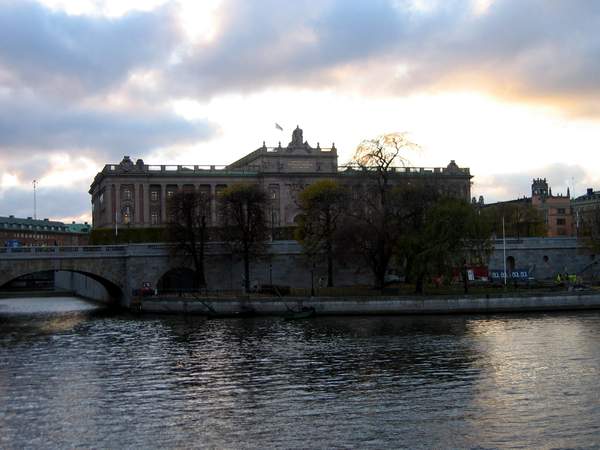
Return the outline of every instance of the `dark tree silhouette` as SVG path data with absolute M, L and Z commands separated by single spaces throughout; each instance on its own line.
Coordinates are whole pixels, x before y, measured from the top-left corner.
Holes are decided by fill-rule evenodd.
M 263 252 L 265 243 L 269 236 L 269 229 L 267 225 L 266 211 L 268 202 L 266 193 L 259 185 L 239 183 L 229 186 L 220 193 L 218 200 L 222 224 L 221 233 L 223 239 L 231 245 L 232 251 L 241 255 L 244 263 L 244 287 L 247 293 L 250 289 L 250 262 L 251 258 Z
M 195 272 L 195 288 L 206 287 L 205 268 L 205 246 L 207 238 L 207 219 L 210 215 L 210 199 L 208 195 L 200 192 L 180 190 L 174 193 L 172 197 L 168 199 L 168 209 L 169 219 L 167 229 L 169 239 L 174 245 L 173 249 L 175 254 L 191 259 Z

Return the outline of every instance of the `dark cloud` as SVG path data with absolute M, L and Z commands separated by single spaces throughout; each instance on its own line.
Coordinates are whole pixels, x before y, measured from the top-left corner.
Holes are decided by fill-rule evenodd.
M 170 72 L 170 76 L 178 80 L 175 89 L 180 92 L 187 89 L 202 96 L 229 90 L 253 90 L 272 84 L 302 84 L 332 82 L 334 78 L 327 71 L 339 66 L 375 57 L 387 49 L 394 47 L 408 25 L 407 18 L 398 13 L 387 0 L 354 0 L 314 2 L 305 0 L 283 3 L 276 0 L 261 0 L 250 2 L 231 0 L 226 2 L 221 12 L 223 19 L 220 32 L 214 41 L 206 45 L 201 45 Z
M 180 144 L 190 143 L 210 138 L 214 132 L 214 126 L 206 121 L 188 121 L 168 111 L 126 111 L 94 109 L 57 103 L 46 103 L 15 98 L 4 99 L 0 98 L 0 156 L 12 156 L 24 150 L 40 154 L 48 154 L 56 150 L 66 151 L 74 155 L 86 154 L 100 160 L 115 160 L 124 154 L 144 155 L 157 148 Z
M 594 0 L 553 1 L 541 0 L 496 0 L 484 14 L 475 14 L 472 2 L 453 0 L 434 2 L 431 10 L 417 10 L 409 0 L 332 0 L 320 2 L 303 1 L 282 3 L 274 0 L 230 0 L 225 3 L 220 32 L 213 41 L 198 47 L 169 72 L 178 90 L 204 96 L 231 90 L 252 90 L 271 85 L 313 85 L 336 87 L 363 77 L 370 84 L 375 76 L 382 86 L 367 85 L 368 89 L 386 87 L 396 93 L 447 85 L 489 89 L 500 95 L 539 97 L 554 97 L 568 101 L 583 100 L 600 96 L 600 33 L 600 3 Z M 398 66 L 406 69 L 398 76 Z
M 36 192 L 37 214 L 37 218 L 47 218 L 60 220 L 65 217 L 77 217 L 86 214 L 91 215 L 91 210 L 90 197 L 85 186 L 71 187 L 73 188 L 51 187 L 40 187 Z M 10 188 L 0 191 L 0 216 L 33 217 L 33 193 L 32 189 L 15 188 Z
M 117 19 L 95 16 L 74 16 L 48 9 L 29 0 L 0 0 L 0 82 L 13 88 L 24 87 L 34 90 L 40 90 L 65 97 L 94 94 L 98 91 L 120 83 L 135 69 L 152 67 L 163 63 L 169 56 L 180 37 L 170 8 L 165 7 L 149 12 L 133 12 Z

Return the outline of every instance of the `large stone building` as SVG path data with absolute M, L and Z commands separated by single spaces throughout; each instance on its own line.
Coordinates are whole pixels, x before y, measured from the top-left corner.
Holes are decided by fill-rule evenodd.
M 135 163 L 126 155 L 119 164 L 108 164 L 96 176 L 88 192 L 92 195 L 93 227 L 112 227 L 118 224 L 133 227 L 155 227 L 167 224 L 167 201 L 178 189 L 202 191 L 211 197 L 211 224 L 217 224 L 217 201 L 219 192 L 231 184 L 243 182 L 253 182 L 261 184 L 268 193 L 271 203 L 271 215 L 274 226 L 286 226 L 294 224 L 299 211 L 295 200 L 298 192 L 304 187 L 320 179 L 337 179 L 348 185 L 359 184 L 364 181 L 364 171 L 349 167 L 339 167 L 337 150 L 333 144 L 330 148 L 312 147 L 303 138 L 303 131 L 297 127 L 293 133 L 291 142 L 285 147 L 268 148 L 266 144 L 233 163 L 223 167 L 191 165 L 147 165 L 139 158 Z M 426 180 L 450 195 L 468 200 L 470 196 L 471 175 L 468 168 L 460 168 L 453 160 L 447 167 L 430 169 L 405 167 L 394 169 L 394 179 L 400 182 L 416 182 Z

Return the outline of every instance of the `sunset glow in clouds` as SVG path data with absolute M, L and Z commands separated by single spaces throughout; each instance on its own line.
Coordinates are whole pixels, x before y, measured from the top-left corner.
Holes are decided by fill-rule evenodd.
M 263 145 L 288 144 L 293 127 L 300 124 L 310 144 L 328 146 L 335 142 L 342 163 L 348 161 L 359 142 L 385 132 L 406 131 L 422 150 L 406 156 L 415 166 L 445 166 L 451 158 L 474 173 L 473 195 L 484 195 L 487 202 L 527 195 L 531 177 L 546 177 L 555 191 L 581 195 L 586 187 L 600 188 L 600 100 L 600 2 L 589 0 L 294 0 L 131 1 L 89 0 L 0 0 L 0 215 L 32 216 L 31 180 L 39 179 L 38 216 L 90 220 L 90 200 L 87 191 L 96 171 L 126 154 L 152 164 L 226 164 Z M 283 133 L 275 129 L 275 121 L 285 128 Z

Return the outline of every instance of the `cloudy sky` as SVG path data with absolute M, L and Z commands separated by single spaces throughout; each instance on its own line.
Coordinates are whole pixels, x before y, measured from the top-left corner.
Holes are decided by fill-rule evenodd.
M 528 194 L 532 177 L 546 177 L 556 193 L 570 191 L 577 196 L 588 187 L 600 188 L 600 2 L 595 0 L 33 0 L 0 0 L 0 215 L 32 216 L 33 208 L 32 179 L 38 179 L 38 216 L 67 220 L 90 220 L 89 184 L 104 164 L 118 162 L 124 154 L 151 164 L 226 164 L 263 145 L 287 144 L 294 126 L 300 125 L 310 145 L 330 146 L 335 141 L 342 163 L 349 160 L 359 141 L 387 132 L 406 131 L 421 149 L 406 155 L 413 166 L 444 166 L 452 159 L 475 174 L 473 194 L 494 201 Z M 276 121 L 285 131 L 275 129 Z

